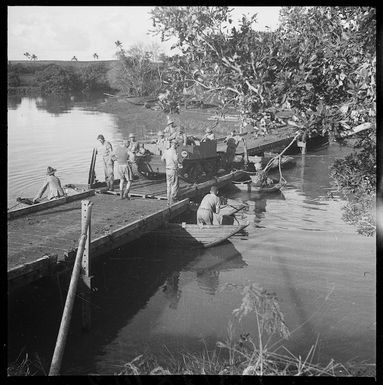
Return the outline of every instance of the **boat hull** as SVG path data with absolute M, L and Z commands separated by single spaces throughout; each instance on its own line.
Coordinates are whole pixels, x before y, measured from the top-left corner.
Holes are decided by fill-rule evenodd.
M 182 224 L 170 223 L 163 227 L 152 231 L 149 234 L 151 238 L 166 240 L 166 241 L 175 246 L 188 247 L 197 247 L 206 248 L 211 247 L 223 242 L 233 235 L 243 230 L 249 224 L 239 225 L 210 225 Z
M 286 183 L 277 183 L 267 187 L 259 187 L 254 185 L 250 178 L 250 180 L 243 182 L 235 181 L 231 181 L 234 186 L 242 191 L 252 192 L 265 193 L 270 193 L 280 191 L 281 189 Z

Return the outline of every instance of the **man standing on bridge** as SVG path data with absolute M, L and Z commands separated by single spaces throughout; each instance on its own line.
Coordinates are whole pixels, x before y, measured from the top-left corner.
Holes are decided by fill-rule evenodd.
M 114 161 L 112 156 L 113 152 L 113 148 L 110 142 L 106 141 L 103 135 L 99 134 L 97 138 L 101 144 L 96 150 L 96 154 L 100 153 L 103 158 L 104 168 L 105 180 L 108 190 L 113 191 L 114 173 Z
M 129 200 L 130 199 L 129 194 L 130 189 L 133 178 L 133 174 L 132 169 L 129 163 L 129 159 L 133 159 L 133 154 L 128 148 L 128 140 L 124 139 L 121 145 L 116 148 L 115 153 L 116 158 L 118 166 L 117 167 L 120 179 L 120 198 L 123 199 L 125 198 Z M 126 187 L 124 192 L 124 185 L 126 182 Z
M 179 187 L 178 170 L 181 166 L 178 160 L 178 155 L 176 151 L 177 141 L 173 139 L 170 143 L 170 148 L 164 151 L 163 156 L 162 154 L 161 160 L 165 161 L 166 169 L 167 192 L 168 206 L 172 205 L 173 202 L 177 200 L 177 196 Z
M 197 211 L 197 224 L 202 225 L 213 225 L 213 213 L 219 214 L 220 210 L 220 200 L 218 196 L 218 188 L 215 186 L 211 186 L 210 193 L 204 196 L 199 207 Z
M 236 150 L 240 141 L 244 141 L 242 137 L 237 134 L 236 130 L 234 130 L 225 138 L 224 143 L 228 144 L 227 145 L 226 154 L 226 169 L 230 169 L 234 160 L 235 156 Z

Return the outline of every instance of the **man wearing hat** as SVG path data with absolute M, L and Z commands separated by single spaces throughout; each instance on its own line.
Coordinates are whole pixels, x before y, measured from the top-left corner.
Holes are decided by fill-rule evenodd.
M 96 139 L 101 143 L 96 149 L 96 153 L 102 155 L 104 166 L 105 181 L 107 185 L 108 190 L 113 191 L 114 173 L 113 147 L 110 142 L 105 140 L 104 136 L 100 134 Z
M 237 147 L 240 141 L 244 141 L 242 137 L 238 135 L 235 129 L 225 138 L 224 143 L 228 144 L 227 145 L 226 154 L 226 165 L 227 169 L 231 168 L 232 163 L 233 163 Z
M 37 203 L 38 199 L 40 199 L 48 187 L 49 187 L 48 198 L 48 200 L 59 198 L 65 196 L 66 196 L 66 194 L 63 189 L 60 182 L 59 178 L 54 175 L 56 171 L 57 170 L 53 168 L 49 166 L 48 165 L 46 175 L 47 175 L 46 179 L 43 185 L 33 200 L 33 203 Z
M 204 142 L 208 140 L 215 140 L 215 135 L 212 130 L 211 128 L 207 128 L 205 132 L 205 135 L 201 138 L 201 142 Z
M 136 161 L 136 157 L 138 152 L 139 152 L 140 147 L 140 143 L 136 140 L 136 136 L 134 133 L 130 133 L 129 136 L 130 143 L 129 144 L 128 149 L 133 155 L 130 160 L 129 163 L 133 171 L 134 180 L 138 178 L 138 169 Z
M 177 145 L 177 141 L 173 139 L 170 143 L 170 148 L 165 150 L 161 158 L 162 161 L 165 161 L 166 173 L 167 189 L 167 193 L 168 205 L 172 205 L 172 204 L 177 198 L 178 190 L 179 188 L 178 169 L 180 166 L 178 159 L 178 156 L 176 150 Z
M 179 129 L 174 132 L 174 134 L 169 137 L 169 140 L 175 139 L 177 141 L 178 145 L 185 146 L 186 146 L 187 142 L 187 137 L 183 126 L 180 126 Z
M 167 119 L 167 123 L 165 127 L 164 132 L 167 136 L 169 141 L 173 138 L 174 135 L 176 130 L 176 126 L 173 119 L 171 119 L 168 115 Z
M 164 132 L 159 130 L 157 134 L 158 138 L 156 142 L 157 147 L 160 155 L 162 155 L 164 151 L 166 148 L 166 142 L 164 134 Z

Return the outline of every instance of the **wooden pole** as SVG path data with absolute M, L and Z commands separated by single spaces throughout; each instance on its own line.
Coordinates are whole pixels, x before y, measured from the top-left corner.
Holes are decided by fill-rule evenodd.
M 248 165 L 249 161 L 247 148 L 246 141 L 247 140 L 243 139 L 244 147 L 244 162 L 246 166 Z
M 90 330 L 91 326 L 91 304 L 92 284 L 91 267 L 90 254 L 91 232 L 91 222 L 89 222 L 86 235 L 87 235 L 83 254 L 82 259 L 82 272 L 81 276 L 83 284 L 79 295 L 82 300 L 82 327 L 84 331 Z M 82 222 L 86 221 L 88 213 L 88 207 L 93 204 L 88 201 L 82 201 Z
M 86 219 L 82 218 L 81 235 L 75 260 L 70 283 L 58 335 L 49 373 L 49 376 L 59 375 L 62 360 L 64 352 L 71 319 L 77 288 L 78 279 L 81 271 L 81 267 L 82 257 L 86 244 L 88 226 L 89 226 L 91 218 L 91 210 L 93 203 L 86 201 L 81 202 L 87 202 L 87 208 Z

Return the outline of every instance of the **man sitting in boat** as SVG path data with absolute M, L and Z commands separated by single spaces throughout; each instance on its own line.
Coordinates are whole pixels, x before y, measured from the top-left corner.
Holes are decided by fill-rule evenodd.
M 252 179 L 253 184 L 257 187 L 269 187 L 275 184 L 274 180 L 268 177 L 267 178 L 267 173 L 262 170 L 258 170 L 260 171 L 257 171 L 256 175 L 252 175 L 251 179 Z
M 220 210 L 220 199 L 218 196 L 218 188 L 215 186 L 211 186 L 210 193 L 206 195 L 202 200 L 200 205 L 197 211 L 197 224 L 202 225 L 213 225 L 213 213 L 219 214 Z
M 46 175 L 47 175 L 46 179 L 43 185 L 33 200 L 33 203 L 38 203 L 38 201 L 42 196 L 49 186 L 48 200 L 59 198 L 65 196 L 66 196 L 66 194 L 63 189 L 61 185 L 60 179 L 56 176 L 55 175 L 56 169 L 52 168 L 53 167 L 48 166 Z

